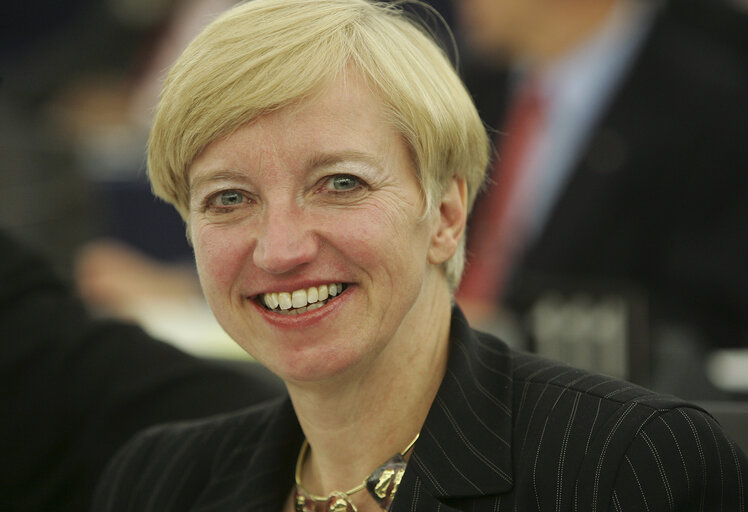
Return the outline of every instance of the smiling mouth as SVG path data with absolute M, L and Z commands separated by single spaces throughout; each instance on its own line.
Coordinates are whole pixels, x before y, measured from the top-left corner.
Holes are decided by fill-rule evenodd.
M 315 286 L 290 292 L 276 292 L 261 294 L 257 296 L 256 300 L 268 310 L 280 314 L 291 315 L 295 315 L 321 308 L 341 294 L 346 289 L 348 285 L 344 283 L 334 283 L 326 285 Z

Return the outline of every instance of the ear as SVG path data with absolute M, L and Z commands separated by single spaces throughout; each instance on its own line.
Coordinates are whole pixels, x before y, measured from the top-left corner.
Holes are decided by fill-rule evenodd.
M 436 265 L 443 263 L 453 256 L 457 250 L 461 238 L 465 230 L 467 211 L 467 189 L 465 179 L 453 177 L 450 183 L 445 190 L 439 206 L 439 215 L 435 231 L 432 237 L 428 255 L 429 262 Z

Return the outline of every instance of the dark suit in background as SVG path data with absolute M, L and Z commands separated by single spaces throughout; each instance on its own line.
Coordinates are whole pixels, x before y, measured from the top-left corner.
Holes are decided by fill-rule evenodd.
M 391 512 L 522 511 L 744 510 L 748 496 L 748 459 L 706 412 L 675 398 L 655 394 L 640 387 L 511 350 L 494 337 L 471 330 L 459 310 L 453 311 L 448 369 L 421 432 L 392 506 Z M 267 512 L 280 511 L 292 488 L 295 461 L 304 436 L 287 397 L 262 406 L 207 421 L 185 423 L 154 429 L 141 435 L 114 459 L 97 493 L 94 512 L 242 511 Z
M 91 319 L 69 289 L 39 257 L 0 232 L 0 510 L 7 512 L 34 511 L 80 511 L 88 509 L 94 486 L 110 457 L 138 430 L 162 422 L 201 417 L 244 407 L 280 394 L 282 386 L 262 368 L 245 362 L 243 369 L 195 358 L 152 338 L 135 326 L 112 321 Z
M 518 260 L 502 300 L 507 307 L 525 316 L 541 293 L 556 286 L 583 289 L 588 286 L 635 290 L 646 300 L 654 343 L 659 328 L 675 327 L 709 347 L 745 346 L 748 341 L 748 167 L 748 21 L 745 16 L 716 2 L 680 0 L 668 2 L 660 9 L 632 67 L 625 74 L 577 157 L 568 182 L 555 202 L 539 236 Z M 509 93 L 507 72 L 466 66 L 465 79 L 487 124 L 500 128 Z

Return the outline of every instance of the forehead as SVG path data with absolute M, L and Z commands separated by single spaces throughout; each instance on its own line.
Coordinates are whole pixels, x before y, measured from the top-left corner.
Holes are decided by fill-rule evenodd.
M 388 160 L 408 153 L 402 139 L 386 116 L 386 110 L 380 98 L 357 73 L 344 73 L 303 100 L 260 117 L 241 127 L 232 133 L 209 144 L 194 161 L 189 170 L 190 184 L 200 175 L 229 167 L 236 167 L 241 162 L 247 162 L 298 166 L 300 162 L 309 160 L 311 155 L 342 154 L 353 154 L 368 155 L 373 159 Z

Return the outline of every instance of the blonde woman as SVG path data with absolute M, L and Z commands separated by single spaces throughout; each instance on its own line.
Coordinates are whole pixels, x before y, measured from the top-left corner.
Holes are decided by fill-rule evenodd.
M 734 503 L 745 498 L 746 459 L 705 412 L 634 386 L 512 351 L 497 339 L 471 330 L 451 298 L 462 272 L 465 222 L 487 165 L 490 144 L 470 98 L 441 50 L 395 6 L 358 0 L 257 0 L 236 6 L 207 27 L 175 62 L 164 87 L 149 143 L 149 171 L 155 193 L 175 205 L 186 221 L 204 293 L 220 323 L 240 346 L 284 380 L 289 395 L 263 406 L 199 422 L 166 426 L 142 434 L 114 460 L 99 489 L 94 510 L 170 511 L 286 511 L 617 510 L 639 498 L 655 509 L 681 509 L 688 504 Z

